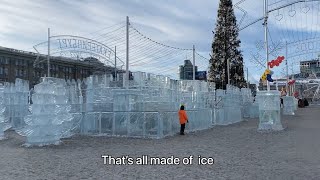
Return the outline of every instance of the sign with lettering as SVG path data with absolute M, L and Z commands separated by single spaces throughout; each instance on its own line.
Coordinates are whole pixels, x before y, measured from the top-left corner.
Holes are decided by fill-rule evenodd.
M 124 63 L 119 57 L 115 57 L 115 50 L 110 48 L 104 44 L 95 40 L 77 36 L 67 35 L 61 35 L 57 36 L 50 36 L 50 56 L 57 56 L 69 58 L 77 60 L 84 60 L 87 58 L 96 58 L 101 62 L 108 66 L 115 66 L 120 67 L 124 66 Z M 34 48 L 40 55 L 46 55 L 48 50 L 48 41 L 35 45 Z

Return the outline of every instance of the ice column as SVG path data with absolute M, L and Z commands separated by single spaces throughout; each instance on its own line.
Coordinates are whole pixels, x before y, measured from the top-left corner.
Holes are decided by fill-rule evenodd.
M 214 109 L 214 124 L 217 125 L 225 125 L 225 119 L 224 100 L 225 95 L 226 97 L 225 90 L 219 89 L 218 89 L 216 91 L 216 95 Z
M 283 114 L 286 115 L 295 115 L 294 110 L 295 112 L 295 108 L 294 97 L 292 96 L 285 96 L 281 97 L 283 98 L 284 107 L 283 110 Z
M 242 100 L 242 107 L 243 117 L 245 118 L 249 118 L 250 116 L 250 111 L 251 105 L 253 102 L 253 101 L 251 93 L 251 89 L 246 88 L 242 88 L 241 90 Z
M 4 92 L 4 98 L 5 104 L 7 111 L 6 115 L 9 119 L 9 121 L 12 127 L 13 121 L 13 117 L 12 117 L 14 114 L 14 109 L 15 111 L 14 106 L 15 108 L 14 103 L 15 87 L 16 86 L 12 83 L 5 83 Z
M 10 117 L 5 114 L 6 113 L 9 111 L 6 111 L 6 107 L 4 99 L 4 88 L 2 85 L 0 88 L 0 140 L 4 139 L 4 131 L 5 131 L 10 128 L 9 118 Z
M 261 91 L 257 93 L 257 95 L 259 103 L 259 125 L 258 130 L 275 130 L 273 131 L 283 130 L 280 117 L 280 92 L 278 91 Z
M 225 120 L 225 124 L 231 124 L 236 123 L 242 121 L 241 106 L 242 97 L 240 94 L 240 89 L 236 87 L 228 85 L 227 84 L 227 89 L 226 96 L 224 96 L 224 100 Z
M 15 87 L 14 102 L 12 118 L 12 127 L 16 129 L 22 128 L 24 125 L 25 127 L 24 118 L 29 112 L 28 113 L 28 109 L 29 103 L 28 105 L 29 87 L 29 82 L 25 80 L 19 79 L 17 78 L 15 81 Z

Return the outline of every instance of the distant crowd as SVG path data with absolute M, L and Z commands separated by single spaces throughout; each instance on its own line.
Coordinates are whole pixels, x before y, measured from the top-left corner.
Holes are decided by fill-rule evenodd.
M 295 98 L 298 99 L 298 106 L 299 108 L 303 108 L 310 105 L 309 104 L 309 103 L 307 99 L 305 98 L 299 98 L 299 96 L 298 92 L 295 92 L 294 95 Z M 285 89 L 286 88 L 282 88 L 281 92 L 281 98 L 280 96 L 281 102 L 281 107 L 283 107 L 283 98 L 282 98 L 283 96 L 287 96 L 287 93 Z

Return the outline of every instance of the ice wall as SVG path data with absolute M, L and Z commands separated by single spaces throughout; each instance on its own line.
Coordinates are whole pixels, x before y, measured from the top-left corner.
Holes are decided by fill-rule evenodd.
M 242 101 L 242 109 L 243 117 L 246 118 L 258 118 L 259 116 L 259 105 L 258 103 L 252 95 L 251 89 L 247 88 L 243 88 L 241 89 Z
M 109 117 L 105 117 L 112 114 L 109 113 L 113 112 L 113 102 L 112 104 L 113 99 L 112 90 L 116 87 L 110 87 L 111 81 L 111 76 L 103 75 L 101 76 L 91 76 L 87 78 L 84 82 L 84 94 L 83 98 L 84 108 L 83 110 L 84 114 L 83 118 L 81 122 L 81 133 L 86 134 L 101 134 L 106 133 L 108 127 L 110 122 L 107 122 Z
M 28 101 L 29 95 L 29 82 L 25 80 L 19 79 L 17 78 L 15 81 L 15 87 L 14 104 L 14 108 L 13 106 L 14 112 L 12 118 L 12 127 L 16 129 L 17 129 L 21 128 L 25 126 L 24 119 L 25 116 L 29 114 L 30 114 L 28 110 L 29 105 Z
M 25 119 L 26 126 L 21 133 L 27 137 L 27 144 L 38 145 L 53 144 L 59 142 L 60 138 L 70 137 L 75 133 L 79 133 L 93 135 L 105 135 L 135 137 L 160 138 L 178 133 L 179 129 L 178 111 L 181 104 L 185 105 L 189 119 L 189 122 L 186 127 L 187 132 L 207 129 L 214 125 L 226 125 L 242 121 L 243 105 L 252 101 L 249 90 L 228 86 L 226 90 L 215 90 L 215 84 L 210 82 L 185 80 L 174 80 L 167 77 L 141 72 L 133 72 L 134 79 L 129 82 L 129 88 L 127 89 L 119 85 L 120 83 L 114 81 L 111 75 L 99 75 L 91 76 L 82 82 L 73 80 L 65 82 L 64 80 L 53 78 L 44 78 L 42 83 L 36 85 L 32 97 L 33 102 L 30 109 L 31 115 L 27 115 Z M 24 87 L 21 82 L 16 82 L 17 86 L 10 85 L 8 102 L 27 102 L 26 97 L 22 95 L 20 99 L 13 96 L 18 93 L 26 94 L 26 89 L 17 87 Z M 43 100 L 48 98 L 48 102 Z
M 8 112 L 5 103 L 5 95 L 4 90 L 5 92 L 5 87 L 2 85 L 0 85 L 0 140 L 1 140 L 5 138 L 4 134 L 4 130 L 5 131 L 11 127 L 9 120 Z
M 8 114 L 12 128 L 17 129 L 19 129 L 26 125 L 25 124 L 23 118 L 28 114 L 29 114 L 28 108 L 29 104 L 29 83 L 28 81 L 17 78 L 14 83 L 7 83 L 6 82 L 4 91 L 5 101 L 6 107 L 8 111 Z
M 206 129 L 212 126 L 213 116 L 214 97 L 215 87 L 214 83 L 209 83 L 198 81 L 181 81 L 173 80 L 168 77 L 140 72 L 133 72 L 134 79 L 130 81 L 128 90 L 121 87 L 111 87 L 112 79 L 101 76 L 92 76 L 86 79 L 85 117 L 82 123 L 81 132 L 85 134 L 103 134 L 117 136 L 142 137 L 160 138 L 169 135 L 173 135 L 179 131 L 178 111 L 181 104 L 185 105 L 190 120 L 185 131 L 193 131 L 202 129 Z
M 216 90 L 216 105 L 214 111 L 215 109 L 215 125 L 227 125 L 239 122 L 243 121 L 242 120 L 242 96 L 239 88 L 232 86 L 228 85 L 226 90 L 222 90 L 220 89 Z
M 251 93 L 251 89 L 247 88 L 243 88 L 241 89 L 242 103 L 242 112 L 243 112 L 242 114 L 244 118 L 250 118 L 250 112 L 251 104 L 253 103 L 253 99 Z
M 226 91 L 221 89 L 217 89 L 216 91 L 214 105 L 214 116 L 215 114 L 214 121 L 214 125 L 224 125 L 226 124 L 225 119 L 224 100 L 226 95 Z

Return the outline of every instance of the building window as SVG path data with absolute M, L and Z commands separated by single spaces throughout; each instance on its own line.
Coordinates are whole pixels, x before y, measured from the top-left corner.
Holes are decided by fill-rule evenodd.
M 2 71 L 4 71 L 3 67 L 0 67 L 0 73 L 1 75 L 5 72 Z
M 9 64 L 10 59 L 11 58 L 7 57 L 5 59 L 5 64 Z
M 22 69 L 20 70 L 19 71 L 19 76 L 22 77 L 26 77 L 27 75 L 27 71 Z
M 8 68 L 4 68 L 4 75 L 8 75 Z

